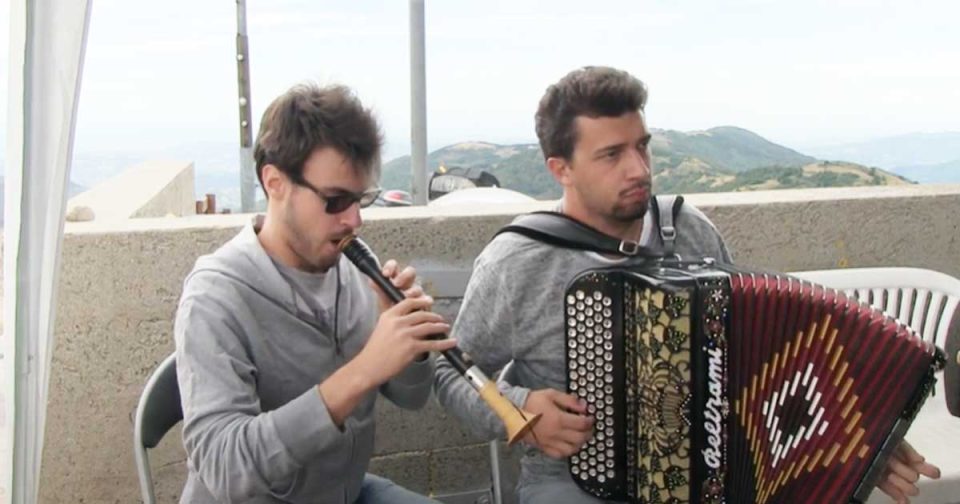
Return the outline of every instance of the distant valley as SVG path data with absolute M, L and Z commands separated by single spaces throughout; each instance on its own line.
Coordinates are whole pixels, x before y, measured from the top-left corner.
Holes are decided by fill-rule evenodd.
M 960 183 L 960 132 L 940 132 L 936 133 L 913 133 L 873 139 L 865 141 L 808 148 L 809 153 L 824 159 L 839 159 L 887 169 L 919 183 Z

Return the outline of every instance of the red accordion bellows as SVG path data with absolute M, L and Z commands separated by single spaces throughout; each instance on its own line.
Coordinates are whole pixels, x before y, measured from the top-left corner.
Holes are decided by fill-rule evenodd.
M 901 324 L 841 293 L 783 275 L 754 273 L 701 265 L 667 268 L 594 270 L 579 276 L 568 288 L 566 297 L 568 389 L 588 402 L 588 409 L 597 419 L 595 436 L 571 461 L 571 474 L 584 490 L 603 498 L 641 502 L 843 502 L 864 500 L 870 492 L 890 450 L 899 442 L 933 384 L 933 372 L 942 364 L 943 354 Z

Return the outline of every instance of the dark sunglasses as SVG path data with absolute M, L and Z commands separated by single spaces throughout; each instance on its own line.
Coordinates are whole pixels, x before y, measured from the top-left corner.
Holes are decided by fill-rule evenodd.
M 361 208 L 366 208 L 375 202 L 382 191 L 379 187 L 370 188 L 360 193 L 343 193 L 331 196 L 324 194 L 318 189 L 305 180 L 294 180 L 295 184 L 309 189 L 319 198 L 325 202 L 325 212 L 328 214 L 335 214 L 340 213 L 350 208 L 353 204 L 358 203 Z

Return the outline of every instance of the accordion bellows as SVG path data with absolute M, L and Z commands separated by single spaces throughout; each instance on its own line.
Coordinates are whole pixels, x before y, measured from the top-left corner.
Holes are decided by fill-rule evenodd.
M 567 389 L 586 401 L 589 413 L 596 418 L 594 437 L 569 461 L 570 474 L 582 489 L 597 497 L 638 503 L 685 502 L 857 502 L 867 499 L 891 449 L 898 443 L 932 387 L 935 371 L 942 367 L 944 355 L 905 326 L 839 292 L 783 275 L 754 273 L 704 264 L 677 264 L 672 267 L 591 270 L 573 280 L 565 293 Z

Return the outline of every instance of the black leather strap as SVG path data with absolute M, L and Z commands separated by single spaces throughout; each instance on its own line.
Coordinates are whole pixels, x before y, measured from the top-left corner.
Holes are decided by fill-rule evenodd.
M 684 201 L 683 196 L 677 195 L 657 196 L 654 203 L 651 207 L 654 214 L 654 222 L 658 223 L 659 232 L 664 249 L 664 256 L 673 256 L 675 252 L 675 241 L 677 235 L 675 225 L 676 220 Z
M 559 247 L 586 250 L 621 256 L 635 256 L 641 254 L 642 250 L 637 242 L 623 241 L 602 232 L 567 215 L 557 212 L 540 211 L 520 216 L 510 224 L 500 229 L 496 234 L 508 232 L 518 233 L 533 239 Z M 673 255 L 676 234 L 674 223 L 683 203 L 683 196 L 656 197 L 651 209 L 654 213 L 653 217 L 663 241 L 667 256 Z M 661 207 L 668 208 L 667 219 L 661 222 Z
M 594 251 L 620 255 L 634 255 L 621 250 L 621 241 L 564 214 L 553 212 L 534 212 L 518 217 L 513 223 L 500 229 L 497 235 L 507 232 L 515 232 L 539 241 L 560 247 Z

